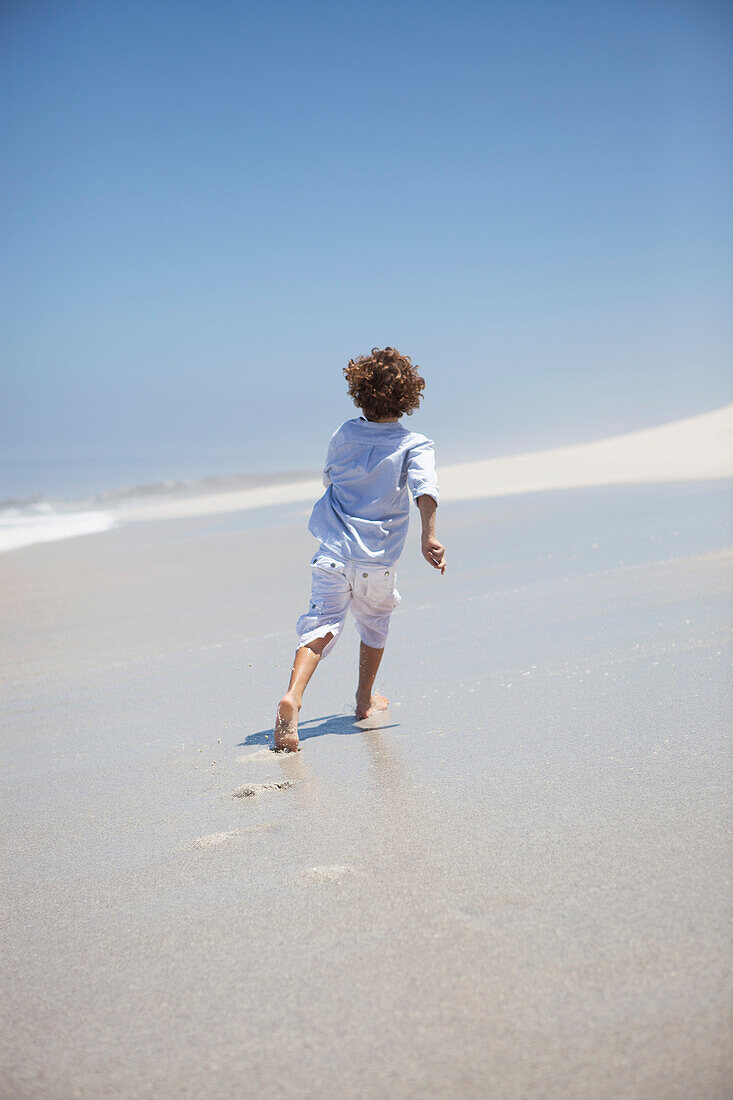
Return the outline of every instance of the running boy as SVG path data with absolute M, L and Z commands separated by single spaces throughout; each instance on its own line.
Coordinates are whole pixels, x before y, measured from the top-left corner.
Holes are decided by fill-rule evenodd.
M 438 494 L 433 441 L 407 430 L 398 420 L 418 408 L 425 383 L 408 357 L 389 347 L 350 361 L 344 370 L 351 398 L 364 415 L 346 422 L 331 437 L 323 474 L 326 491 L 313 508 L 308 529 L 322 544 L 312 560 L 312 590 L 308 611 L 298 619 L 296 629 L 301 641 L 296 653 L 288 690 L 278 704 L 275 728 L 275 745 L 278 750 L 298 751 L 298 716 L 304 691 L 320 660 L 330 652 L 343 628 L 349 606 L 353 612 L 360 637 L 359 679 L 356 695 L 356 719 L 363 719 L 388 706 L 388 700 L 372 691 L 385 646 L 391 615 L 400 600 L 395 584 L 395 565 L 403 549 L 408 527 L 411 493 L 420 511 L 422 523 L 422 554 L 430 565 L 445 574 L 445 549 L 434 534 Z

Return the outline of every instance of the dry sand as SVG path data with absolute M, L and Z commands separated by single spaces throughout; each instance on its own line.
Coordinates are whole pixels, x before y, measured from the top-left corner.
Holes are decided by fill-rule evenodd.
M 732 542 L 729 482 L 682 483 L 588 488 L 446 503 L 439 512 L 450 568 L 443 579 L 421 562 L 414 529 L 400 567 L 401 595 L 380 682 L 392 705 L 372 729 L 355 725 L 351 707 L 357 643 L 349 628 L 312 683 L 302 713 L 302 752 L 284 757 L 267 752 L 275 703 L 286 681 L 312 548 L 299 505 L 121 526 L 108 532 L 2 555 L 3 968 L 0 1022 L 3 1097 L 342 1098 L 418 1097 L 709 1100 L 727 1095 L 730 1078 L 728 714 Z M 231 797 L 254 786 L 261 797 Z

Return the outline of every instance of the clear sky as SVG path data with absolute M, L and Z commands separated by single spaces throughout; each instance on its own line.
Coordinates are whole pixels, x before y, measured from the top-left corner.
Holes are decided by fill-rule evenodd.
M 349 357 L 389 343 L 414 357 L 427 379 L 425 407 L 407 423 L 437 439 L 439 460 L 457 460 L 592 438 L 707 410 L 731 399 L 733 8 L 723 0 L 481 2 L 152 0 L 20 0 L 0 6 L 0 82 L 3 209 L 0 453 L 6 471 L 0 493 L 53 489 L 66 466 L 91 470 L 89 487 L 155 477 L 319 467 L 330 431 L 356 412 L 345 394 L 341 370 Z

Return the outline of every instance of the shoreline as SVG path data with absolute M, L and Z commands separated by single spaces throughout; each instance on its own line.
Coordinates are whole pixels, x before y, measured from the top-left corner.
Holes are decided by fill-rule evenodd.
M 576 488 L 610 485 L 733 478 L 733 402 L 722 408 L 659 426 L 584 443 L 438 467 L 442 501 L 478 499 L 563 488 Z M 257 487 L 181 500 L 124 507 L 116 513 L 120 521 L 135 522 L 169 518 L 187 518 L 313 500 L 323 492 L 321 478 L 266 487 Z
M 561 489 L 624 485 L 733 479 L 733 402 L 715 410 L 653 427 L 594 441 L 438 467 L 442 502 L 474 500 Z M 323 491 L 322 479 L 306 475 L 294 481 L 291 475 L 262 475 L 254 485 L 255 474 L 233 479 L 203 478 L 197 483 L 175 483 L 156 499 L 154 485 L 99 494 L 93 501 L 102 507 L 83 508 L 81 501 L 57 511 L 43 503 L 30 513 L 0 516 L 0 552 L 44 542 L 115 529 L 126 524 L 217 515 L 298 503 L 312 503 Z M 234 480 L 245 483 L 244 487 L 201 492 L 195 488 L 206 483 Z

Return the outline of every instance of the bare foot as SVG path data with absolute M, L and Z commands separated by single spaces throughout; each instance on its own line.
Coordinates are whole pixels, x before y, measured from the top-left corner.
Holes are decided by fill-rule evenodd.
M 278 751 L 297 752 L 299 744 L 298 729 L 298 716 L 300 708 L 292 696 L 286 693 L 278 704 L 274 734 L 275 746 Z
M 376 693 L 373 693 L 369 701 L 365 703 L 360 702 L 357 697 L 356 712 L 356 719 L 361 720 L 365 719 L 380 711 L 387 709 L 389 703 L 387 698 Z

